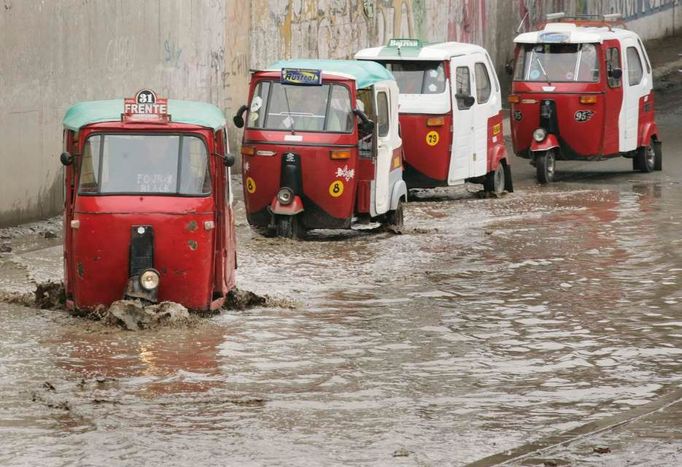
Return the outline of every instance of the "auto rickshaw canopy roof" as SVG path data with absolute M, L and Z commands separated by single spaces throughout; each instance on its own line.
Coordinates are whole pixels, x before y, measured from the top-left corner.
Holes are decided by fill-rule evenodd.
M 485 54 L 486 52 L 484 48 L 474 44 L 455 42 L 432 43 L 428 44 L 415 41 L 419 44 L 416 46 L 406 46 L 398 47 L 391 45 L 362 49 L 356 53 L 355 58 L 363 60 L 402 61 L 441 61 L 448 60 L 454 57 L 479 53 Z
M 578 44 L 583 43 L 603 43 L 604 40 L 631 38 L 637 39 L 639 38 L 634 32 L 619 28 L 603 27 L 585 27 L 579 26 L 574 23 L 548 23 L 542 30 L 523 33 L 517 36 L 514 40 L 515 43 L 527 44 L 554 43 Z
M 77 131 L 84 126 L 95 123 L 121 121 L 121 116 L 124 111 L 124 99 L 114 99 L 112 100 L 88 101 L 75 104 L 67 110 L 63 119 L 63 126 L 70 130 Z M 202 102 L 176 100 L 168 99 L 168 113 L 172 122 L 196 125 L 216 130 L 226 126 L 226 120 L 222 111 L 214 105 Z
M 322 70 L 323 73 L 334 74 L 345 76 L 349 76 L 355 80 L 358 89 L 368 88 L 376 83 L 383 81 L 396 81 L 391 72 L 381 65 L 375 62 L 351 60 L 295 59 L 279 61 L 271 65 L 267 70 L 280 70 L 284 68 L 290 68 Z

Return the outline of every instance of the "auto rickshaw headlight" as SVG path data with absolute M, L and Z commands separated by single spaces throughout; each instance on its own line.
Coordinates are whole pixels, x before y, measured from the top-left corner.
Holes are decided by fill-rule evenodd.
M 293 192 L 290 188 L 284 187 L 282 188 L 281 188 L 277 194 L 277 198 L 281 205 L 287 205 L 291 204 L 294 198 L 294 196 Z
M 540 142 L 544 141 L 547 135 L 547 131 L 543 128 L 537 128 L 533 133 L 533 138 L 536 142 Z
M 160 276 L 158 272 L 154 269 L 148 269 L 143 271 L 139 279 L 141 287 L 146 290 L 150 291 L 158 288 L 160 280 Z

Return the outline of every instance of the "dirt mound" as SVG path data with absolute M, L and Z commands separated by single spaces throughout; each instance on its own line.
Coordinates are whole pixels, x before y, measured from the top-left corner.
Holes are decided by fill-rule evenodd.
M 296 308 L 296 302 L 282 298 L 277 298 L 266 295 L 259 295 L 253 292 L 235 288 L 229 292 L 223 305 L 223 309 L 228 311 L 233 310 L 243 311 L 244 310 L 256 307 L 274 307 L 287 308 L 291 309 Z
M 171 302 L 162 302 L 158 304 L 149 305 L 145 305 L 138 300 L 121 300 L 113 303 L 103 315 L 101 319 L 104 323 L 120 327 L 127 330 L 135 331 L 145 329 L 152 329 L 167 326 L 175 327 L 192 325 L 196 323 L 197 317 L 190 314 L 187 308 L 177 303 Z

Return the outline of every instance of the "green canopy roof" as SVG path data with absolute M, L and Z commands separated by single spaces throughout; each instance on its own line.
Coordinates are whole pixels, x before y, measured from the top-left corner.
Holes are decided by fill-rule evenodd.
M 64 128 L 77 131 L 82 127 L 89 124 L 104 122 L 120 121 L 124 106 L 123 99 L 81 102 L 72 106 L 66 111 L 63 121 Z M 226 122 L 224 115 L 217 107 L 211 104 L 200 102 L 174 100 L 168 99 L 168 112 L 171 116 L 171 122 L 192 124 L 216 130 L 225 126 Z
M 358 89 L 367 88 L 380 81 L 390 80 L 394 82 L 394 78 L 390 71 L 378 63 L 370 61 L 346 60 L 299 59 L 289 60 L 279 61 L 267 68 L 271 70 L 286 68 L 317 69 L 330 73 L 339 73 L 349 75 L 355 79 Z

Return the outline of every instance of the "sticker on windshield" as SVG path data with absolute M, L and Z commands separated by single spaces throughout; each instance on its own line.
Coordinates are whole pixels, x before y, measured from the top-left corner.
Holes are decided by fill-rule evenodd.
M 531 80 L 537 80 L 540 76 L 541 72 L 539 70 L 535 69 L 530 72 L 530 76 L 529 76 Z
M 311 69 L 283 68 L 281 71 L 281 76 L 280 81 L 282 84 L 297 85 L 307 85 L 322 86 L 322 71 L 318 69 Z
M 329 192 L 332 197 L 336 198 L 340 197 L 343 193 L 344 189 L 344 185 L 342 181 L 340 180 L 334 180 L 329 187 Z
M 247 177 L 246 181 L 246 185 L 247 191 L 248 193 L 252 194 L 256 192 L 256 184 L 253 178 L 249 177 Z
M 594 112 L 593 111 L 585 110 L 578 110 L 580 111 L 576 111 L 574 117 L 577 122 L 584 122 L 589 121 L 592 117 Z
M 262 106 L 262 98 L 259 96 L 255 96 L 253 99 L 250 109 L 251 112 L 257 112 Z
M 430 131 L 426 136 L 426 144 L 432 147 L 438 144 L 439 140 L 439 136 L 438 132 L 434 131 Z

